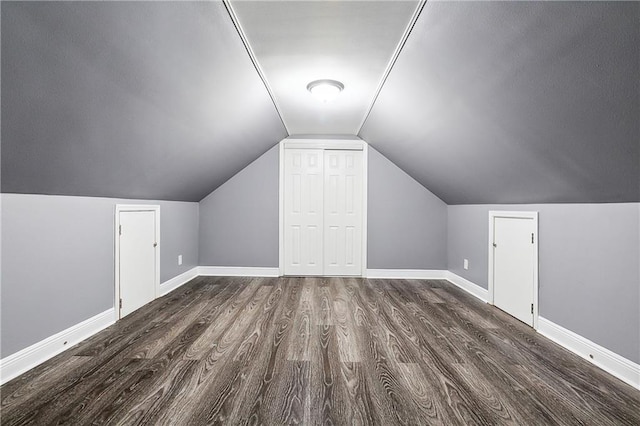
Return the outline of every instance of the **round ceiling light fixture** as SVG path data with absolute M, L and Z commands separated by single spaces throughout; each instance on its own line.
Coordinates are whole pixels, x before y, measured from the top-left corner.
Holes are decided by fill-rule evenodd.
M 336 98 L 340 92 L 344 89 L 344 85 L 340 82 L 335 80 L 325 79 L 311 81 L 307 86 L 307 90 L 314 96 L 320 100 L 324 103 L 328 102 Z

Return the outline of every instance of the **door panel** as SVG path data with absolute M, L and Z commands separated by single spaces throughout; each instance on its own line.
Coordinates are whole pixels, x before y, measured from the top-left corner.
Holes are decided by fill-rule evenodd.
M 284 161 L 284 271 L 285 275 L 322 275 L 322 249 L 323 239 L 321 234 L 323 227 L 323 150 L 293 149 L 285 149 Z
M 120 298 L 122 302 L 122 306 L 119 316 L 124 317 L 154 299 L 156 295 L 155 281 L 156 265 L 156 216 L 154 211 L 128 211 L 119 213 L 120 234 L 119 239 L 119 272 Z
M 536 233 L 534 219 L 522 218 L 494 217 L 494 281 L 493 285 L 494 305 L 529 325 L 533 326 L 533 319 L 532 306 L 534 299 L 534 245 L 531 236 Z
M 350 266 L 355 265 L 356 260 L 355 253 L 355 248 L 354 244 L 356 240 L 356 235 L 355 237 L 356 232 L 355 227 L 351 226 L 346 226 L 346 236 L 345 259 L 345 265 Z
M 297 225 L 291 225 L 291 238 L 292 236 L 291 247 L 292 252 L 291 255 L 291 261 L 292 265 L 299 266 L 301 262 L 301 240 L 302 238 L 301 227 Z
M 361 275 L 362 241 L 362 151 L 327 150 L 324 152 L 325 158 L 325 169 L 324 173 L 325 185 L 325 200 L 330 200 L 326 205 L 324 214 L 325 242 L 324 253 L 326 261 L 324 267 L 324 275 Z
M 304 254 L 306 249 L 307 257 L 307 264 L 309 268 L 322 268 L 322 256 L 321 243 L 322 245 L 321 227 L 314 225 L 309 225 L 307 228 L 307 234 L 305 239 L 303 236 L 302 247 L 304 248 L 302 252 Z

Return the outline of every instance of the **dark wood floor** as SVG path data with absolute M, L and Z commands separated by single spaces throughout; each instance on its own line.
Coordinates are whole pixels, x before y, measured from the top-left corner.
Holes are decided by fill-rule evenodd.
M 545 424 L 640 425 L 640 393 L 542 337 L 523 324 L 496 309 L 482 303 L 444 281 L 376 280 L 329 278 L 199 278 L 134 313 L 104 331 L 2 387 L 1 425 L 165 424 L 180 425 L 229 424 L 382 424 L 488 424 L 541 425 Z

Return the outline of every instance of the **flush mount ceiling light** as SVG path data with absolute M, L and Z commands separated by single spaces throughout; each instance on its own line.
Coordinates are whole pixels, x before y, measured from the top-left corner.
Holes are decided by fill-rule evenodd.
M 307 90 L 314 96 L 320 100 L 324 103 L 328 102 L 332 100 L 344 89 L 344 85 L 340 82 L 335 80 L 325 79 L 311 81 L 307 86 Z

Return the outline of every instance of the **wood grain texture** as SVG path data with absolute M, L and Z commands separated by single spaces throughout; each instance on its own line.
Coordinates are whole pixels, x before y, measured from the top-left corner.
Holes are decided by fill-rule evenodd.
M 149 304 L 100 333 L 1 387 L 0 421 L 2 425 L 108 424 L 187 425 L 229 424 L 378 425 L 410 424 L 551 425 L 640 425 L 640 393 L 537 334 L 534 330 L 489 305 L 482 303 L 442 280 L 366 280 L 355 278 L 292 278 L 199 277 L 176 291 Z

